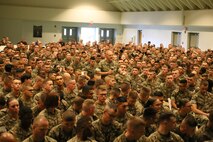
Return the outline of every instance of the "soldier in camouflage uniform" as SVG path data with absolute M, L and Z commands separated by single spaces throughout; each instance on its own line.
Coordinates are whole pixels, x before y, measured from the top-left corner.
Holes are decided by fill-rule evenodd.
M 139 142 L 148 142 L 147 138 L 144 135 L 145 127 L 145 123 L 141 118 L 137 117 L 132 117 L 129 121 L 128 119 L 126 131 L 115 139 L 114 142 L 126 142 L 130 141 Z
M 116 82 L 119 84 L 121 84 L 125 82 L 130 82 L 131 79 L 129 74 L 126 69 L 126 65 L 125 64 L 121 64 L 118 70 L 118 72 L 115 76 Z
M 175 123 L 176 125 L 176 119 L 174 114 L 170 112 L 165 112 L 164 114 L 163 112 L 159 118 L 159 125 L 157 131 L 151 134 L 148 138 L 149 141 L 152 142 L 184 142 L 182 138 L 180 136 L 173 132 L 171 131 L 176 127 Z
M 213 140 L 213 111 L 211 111 L 208 118 L 209 119 L 207 124 L 204 125 L 200 127 L 196 134 L 197 134 L 197 139 L 198 137 L 197 141 L 199 142 L 202 142 L 207 141 L 205 142 L 212 140 Z
M 29 107 L 23 106 L 20 110 L 19 114 L 20 122 L 15 125 L 9 132 L 11 133 L 21 142 L 32 134 L 32 128 L 31 126 L 33 118 L 33 114 L 31 109 Z
M 116 100 L 117 104 L 116 102 L 117 106 L 117 111 L 115 120 L 121 124 L 122 124 L 122 130 L 125 130 L 126 126 L 126 123 L 128 120 L 129 119 L 133 116 L 132 115 L 126 111 L 126 109 L 128 105 L 126 101 L 127 101 L 125 97 L 121 96 L 123 97 L 118 97 Z
M 35 118 L 33 124 L 32 129 L 33 127 L 32 131 L 32 135 L 25 139 L 23 142 L 34 142 L 38 141 L 47 142 L 58 142 L 52 138 L 51 138 L 47 136 L 46 135 L 48 131 L 49 123 L 47 119 L 43 116 L 39 116 Z
M 48 135 L 49 136 L 54 139 L 58 141 L 56 142 L 66 142 L 70 139 L 76 135 L 76 130 L 75 126 L 76 116 L 72 111 L 68 110 L 66 111 L 62 114 L 62 123 L 56 126 L 51 129 Z
M 213 98 L 213 94 L 211 94 L 211 93 L 207 91 L 209 85 L 208 81 L 204 81 L 206 80 L 202 81 L 201 81 L 200 85 L 200 89 L 192 98 L 192 111 L 199 115 L 206 117 L 208 116 L 210 111 L 213 110 L 213 104 L 212 102 Z
M 107 50 L 105 54 L 105 57 L 106 59 L 100 61 L 97 68 L 96 69 L 96 73 L 102 76 L 103 77 L 105 77 L 107 75 L 114 74 L 116 72 L 117 68 L 117 64 L 114 60 L 113 62 L 113 55 L 114 55 L 112 51 L 111 50 Z
M 100 87 L 99 85 L 97 89 L 96 87 L 96 91 L 97 101 L 95 103 L 95 114 L 96 114 L 98 118 L 100 118 L 104 111 L 105 105 L 106 105 L 107 91 L 107 86 L 105 85 L 100 85 Z
M 64 90 L 64 99 L 68 104 L 68 106 L 71 106 L 72 104 L 73 99 L 77 96 L 76 92 L 74 91 L 76 87 L 76 81 L 75 80 L 71 80 L 67 82 L 69 83 L 66 84 L 66 88 Z
M 133 115 L 134 116 L 140 116 L 142 112 L 142 109 L 136 105 L 136 100 L 137 102 L 138 95 L 137 91 L 130 91 L 130 92 L 127 96 L 127 112 Z
M 0 129 L 3 131 L 8 131 L 19 122 L 19 115 L 18 117 L 19 111 L 19 103 L 17 99 L 13 98 L 9 98 L 7 102 L 7 108 L 8 106 L 7 110 L 8 110 L 6 115 L 1 118 L 0 121 Z
M 92 124 L 94 128 L 94 136 L 95 140 L 99 141 L 100 142 L 113 142 L 115 138 L 121 134 L 121 124 L 114 120 L 114 119 L 116 116 L 116 109 L 117 111 L 116 105 L 110 104 L 105 107 L 105 108 L 101 118 L 93 122 Z
M 147 137 L 151 134 L 155 132 L 156 130 L 156 125 L 155 123 L 157 119 L 157 112 L 154 108 L 148 107 L 149 108 L 145 108 L 143 113 L 142 117 L 145 122 L 145 130 L 144 135 Z
M 159 85 L 160 85 L 156 77 L 156 73 L 153 71 L 149 71 L 147 75 L 147 79 L 142 83 L 143 86 L 151 88 L 152 93 L 153 92 L 158 89 L 159 89 Z
M 23 86 L 22 89 L 22 96 L 20 96 L 18 100 L 20 100 L 18 101 L 22 103 L 22 105 L 32 108 L 33 106 L 34 108 L 34 104 L 33 95 L 34 95 L 33 92 L 33 87 L 29 86 Z
M 55 126 L 59 124 L 60 124 L 61 120 L 61 115 L 60 110 L 56 109 L 58 105 L 59 101 L 59 97 L 57 93 L 53 91 L 51 92 L 49 92 L 51 93 L 47 95 L 44 103 L 45 107 L 45 109 L 39 113 L 39 115 L 43 115 L 49 122 L 49 130 Z
M 141 84 L 142 84 L 144 80 L 139 76 L 139 69 L 137 67 L 133 67 L 131 71 L 130 81 L 132 88 L 133 89 L 139 92 L 140 90 Z
M 13 90 L 4 97 L 7 99 L 13 97 L 18 99 L 21 95 L 20 88 L 21 90 L 21 80 L 17 79 L 14 79 L 12 83 L 12 87 L 11 85 L 12 89 Z
M 173 108 L 178 109 L 177 104 L 182 99 L 186 99 L 191 100 L 192 96 L 191 92 L 188 90 L 187 89 L 187 80 L 185 79 L 180 79 L 179 83 L 178 87 L 179 85 L 178 89 L 173 92 L 171 98 L 172 107 L 175 107 Z
M 172 91 L 173 93 L 175 89 L 176 91 L 177 87 L 175 83 L 174 83 L 172 74 L 167 74 L 166 79 L 165 77 L 165 82 L 161 83 L 160 86 L 160 90 L 162 90 L 162 93 L 163 91 L 165 102 L 169 97 L 171 100 Z

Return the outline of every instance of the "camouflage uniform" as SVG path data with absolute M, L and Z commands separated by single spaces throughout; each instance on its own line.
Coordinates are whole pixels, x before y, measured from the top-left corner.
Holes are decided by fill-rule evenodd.
M 209 92 L 208 92 L 205 94 L 201 94 L 200 91 L 198 92 L 192 97 L 192 101 L 190 101 L 194 104 L 197 104 L 197 107 L 198 109 L 208 113 L 212 110 L 213 110 L 213 104 L 212 102 L 213 98 L 213 94 L 212 94 Z
M 104 111 L 105 105 L 106 104 L 101 104 L 97 102 L 96 104 L 95 102 L 95 113 L 98 118 L 100 118 L 102 115 Z
M 46 117 L 49 123 L 49 130 L 55 126 L 59 124 L 60 124 L 62 119 L 61 120 L 61 115 L 60 110 L 56 109 L 55 110 L 54 114 L 50 113 L 47 112 L 47 109 L 45 109 L 38 114 L 41 115 L 42 115 Z
M 119 84 L 121 84 L 125 82 L 130 82 L 131 80 L 130 76 L 128 74 L 124 75 L 119 73 L 115 75 L 116 82 Z
M 144 110 L 144 105 L 146 105 L 139 100 L 137 100 L 135 104 L 136 108 L 138 108 L 139 113 L 138 111 L 139 114 L 137 114 L 138 116 L 142 115 Z
M 72 104 L 73 99 L 78 95 L 74 92 L 70 92 L 72 93 L 64 93 L 64 99 L 68 104 L 68 106 L 71 106 Z
M 97 120 L 92 123 L 94 130 L 94 135 L 95 139 L 99 142 L 113 142 L 115 138 L 121 134 L 121 128 L 120 124 L 116 121 L 113 121 L 111 124 L 107 125 L 103 125 L 100 119 Z
M 45 140 L 42 142 L 57 142 L 57 141 L 50 137 L 46 136 L 45 135 Z M 24 140 L 23 142 L 35 142 L 33 140 L 33 136 L 31 134 L 31 136 Z
M 144 134 L 147 138 L 149 136 L 156 131 L 157 128 L 155 124 L 151 124 L 151 125 L 145 127 L 145 131 Z
M 28 99 L 30 100 L 25 100 L 22 96 L 17 100 L 21 101 L 22 105 L 26 106 L 30 108 L 32 108 L 34 106 L 34 102 L 33 98 Z
M 162 83 L 161 85 L 160 83 L 160 90 L 163 92 L 165 100 L 166 99 L 171 98 L 172 93 L 175 89 L 176 91 L 177 86 L 173 83 L 174 84 L 170 84 L 170 86 L 166 85 L 166 83 Z
M 140 77 L 138 76 L 140 75 L 134 76 L 132 75 L 130 78 L 130 82 L 133 90 L 140 91 L 141 85 L 142 84 L 144 80 Z
M 85 141 L 79 140 L 77 136 L 74 137 L 66 142 L 97 142 L 97 141 L 90 138 L 86 138 L 89 140 L 83 140 Z
M 203 142 L 209 140 L 213 140 L 213 132 L 209 127 L 208 129 L 207 125 L 204 125 L 200 127 L 196 134 L 197 136 L 197 138 L 198 142 Z
M 172 94 L 171 98 L 173 101 L 174 99 L 176 104 L 179 103 L 180 100 L 185 99 L 191 100 L 192 96 L 192 93 L 191 95 L 190 91 L 187 90 L 183 91 L 179 91 L 179 89 L 175 90 Z
M 48 135 L 49 136 L 52 138 L 54 138 L 54 139 L 58 141 L 56 142 L 66 142 L 70 139 L 76 135 L 76 128 L 74 127 L 72 131 L 73 132 L 71 132 L 68 134 L 65 133 L 62 127 L 62 124 L 60 124 L 56 126 L 51 129 Z
M 180 136 L 173 132 L 170 132 L 169 136 L 166 136 L 162 135 L 157 131 L 153 133 L 148 137 L 149 142 L 150 141 L 151 142 L 184 142 Z
M 149 87 L 150 87 L 152 92 L 153 92 L 158 89 L 159 89 L 159 82 L 155 79 L 151 80 L 147 80 L 143 82 L 142 86 Z
M 128 142 L 128 140 L 126 138 L 125 133 L 122 134 L 116 138 L 113 142 Z M 137 140 L 133 142 L 148 142 L 147 138 L 145 136 L 142 136 Z
M 39 106 L 36 106 L 32 108 L 33 115 L 34 119 L 37 115 L 38 117 L 38 115 L 42 110 L 37 107 Z
M 107 60 L 103 59 L 105 60 L 101 60 L 98 65 L 96 69 L 96 71 L 107 72 L 110 70 L 114 70 L 114 74 L 115 73 L 117 69 L 117 65 L 116 62 L 112 61 L 113 62 L 107 62 Z
M 126 122 L 132 117 L 133 117 L 130 113 L 126 112 L 124 116 L 120 117 L 118 117 L 118 116 L 114 119 L 121 124 L 122 124 L 122 128 L 121 126 L 122 130 L 125 130 L 126 126 Z
M 134 106 L 127 106 L 127 112 L 134 116 L 137 115 L 135 116 L 140 116 L 142 111 L 142 108 L 135 104 Z
M 3 108 L 5 109 L 1 109 L 0 112 L 0 118 L 1 118 L 7 114 L 8 112 L 7 113 L 7 108 Z
M 9 132 L 13 134 L 15 137 L 16 135 L 16 139 L 17 137 L 19 141 L 22 141 L 29 137 L 32 133 L 32 128 L 31 127 L 27 130 L 24 129 L 20 127 L 20 124 L 16 124 Z
M 3 127 L 8 131 L 13 127 L 19 122 L 19 119 L 15 119 L 13 118 L 8 114 L 7 114 L 1 118 L 0 121 L 0 127 Z

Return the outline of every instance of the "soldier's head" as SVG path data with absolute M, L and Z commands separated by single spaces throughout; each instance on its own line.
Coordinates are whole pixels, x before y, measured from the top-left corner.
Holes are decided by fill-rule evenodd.
M 124 116 L 126 112 L 126 109 L 128 105 L 126 97 L 121 96 L 121 97 L 116 98 L 117 110 L 117 116 Z
M 159 112 L 160 111 L 162 107 L 162 103 L 159 99 L 155 98 L 151 97 L 153 98 L 149 98 L 146 103 L 144 107 L 146 108 L 150 107 L 155 109 L 155 110 Z
M 91 137 L 93 133 L 92 130 L 92 126 L 91 122 L 92 124 L 90 117 L 87 116 L 85 117 L 80 118 L 77 122 L 76 128 L 77 136 L 80 140 L 84 141 L 88 140 L 88 137 Z
M 24 106 L 22 107 L 21 108 L 19 114 L 19 118 L 21 121 L 21 126 L 22 128 L 27 130 L 31 125 L 33 120 L 33 113 L 31 109 L 32 108 L 26 107 L 28 106 Z
M 82 107 L 82 112 L 87 116 L 92 116 L 94 114 L 95 108 L 94 101 L 91 99 L 87 99 L 83 102 Z
M 12 97 L 13 98 L 9 98 L 7 101 L 8 112 L 15 116 L 17 116 L 19 113 L 19 103 L 17 99 Z
M 19 91 L 21 87 L 21 80 L 17 79 L 14 79 L 12 82 L 12 90 L 17 91 Z
M 108 87 L 113 87 L 115 85 L 116 81 L 114 76 L 113 75 L 109 75 L 104 78 L 104 79 L 106 83 L 106 85 L 110 86 Z
M 96 92 L 97 98 L 100 103 L 105 103 L 107 96 L 107 86 L 105 85 L 101 85 L 96 88 Z
M 175 115 L 171 112 L 163 112 L 160 116 L 158 120 L 159 122 L 159 127 L 161 127 L 161 129 L 159 130 L 163 130 L 168 132 L 172 130 L 176 127 L 176 120 Z
M 190 112 L 191 112 L 191 105 L 192 105 L 190 101 L 191 100 L 186 99 L 182 99 L 180 100 L 176 103 L 178 108 L 180 108 L 178 109 L 187 114 Z
M 148 125 L 153 124 L 157 121 L 155 121 L 157 117 L 157 111 L 153 108 L 149 107 L 144 109 L 143 118 L 145 121 L 147 126 Z
M 45 98 L 44 104 L 46 109 L 50 109 L 58 107 L 60 98 L 59 97 L 58 93 L 54 91 L 50 92 L 50 93 L 46 95 L 46 100 Z
M 172 74 L 170 73 L 168 73 L 166 77 L 166 81 L 165 79 L 166 83 L 173 83 L 173 81 L 174 79 Z
M 18 141 L 15 137 L 15 136 L 8 132 L 3 132 L 5 133 L 0 134 L 0 142 L 18 142 Z
M 62 115 L 62 125 L 63 129 L 65 132 L 69 132 L 72 131 L 76 122 L 76 115 L 70 110 L 65 111 Z
M 101 119 L 102 123 L 106 125 L 110 125 L 115 118 L 116 116 L 117 110 L 117 106 L 115 104 L 111 103 L 106 105 Z
M 127 126 L 126 135 L 129 140 L 134 140 L 132 141 L 137 140 L 143 135 L 144 135 L 145 129 L 145 123 L 141 118 L 137 117 L 134 117 L 130 118 L 127 122 Z
M 194 135 L 195 133 L 196 128 L 197 124 L 196 119 L 190 114 L 188 114 L 182 121 L 180 125 L 180 130 L 182 133 L 187 135 L 188 136 Z
M 127 100 L 128 106 L 134 106 L 138 97 L 138 95 L 137 91 L 130 91 L 128 95 L 127 96 Z
M 139 100 L 145 103 L 147 101 L 151 94 L 151 89 L 147 87 L 143 86 L 142 87 L 138 96 L 139 96 Z
M 83 102 L 84 102 L 84 99 L 80 97 L 79 98 L 78 96 L 74 98 L 72 103 L 72 107 L 74 111 L 79 112 L 81 111 Z
M 187 80 L 185 79 L 180 79 L 179 82 L 178 87 L 179 85 L 179 90 L 181 91 L 185 91 L 187 88 Z
M 207 92 L 209 86 L 209 82 L 206 80 L 202 80 L 200 83 L 200 92 L 203 93 L 203 94 Z
M 107 50 L 105 53 L 105 57 L 108 61 L 112 61 L 113 59 L 114 54 L 113 53 L 111 50 Z
M 32 131 L 33 139 L 37 141 L 43 141 L 46 134 L 47 134 L 49 126 L 49 123 L 47 119 L 45 119 L 47 118 L 41 115 L 40 115 L 36 117 L 33 122 Z

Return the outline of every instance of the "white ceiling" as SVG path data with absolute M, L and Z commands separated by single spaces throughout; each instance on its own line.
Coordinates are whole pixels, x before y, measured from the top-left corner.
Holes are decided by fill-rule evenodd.
M 0 5 L 22 6 L 36 7 L 55 8 L 65 9 L 69 8 L 70 9 L 74 9 L 82 6 L 91 6 L 96 9 L 94 10 L 115 11 L 126 12 L 147 11 L 167 11 L 188 10 L 196 10 L 209 9 L 213 9 L 213 0 L 0 0 Z

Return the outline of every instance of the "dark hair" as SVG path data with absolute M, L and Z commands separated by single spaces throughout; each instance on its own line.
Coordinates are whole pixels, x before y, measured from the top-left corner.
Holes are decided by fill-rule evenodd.
M 27 80 L 32 78 L 31 74 L 27 73 L 26 73 L 22 75 L 21 78 L 21 83 L 24 83 L 26 79 Z
M 160 90 L 156 91 L 153 93 L 153 96 L 158 97 L 163 97 L 164 96 L 162 91 L 158 91 Z
M 188 126 L 193 127 L 193 128 L 197 126 L 198 123 L 197 122 L 195 118 L 193 118 L 195 117 L 190 114 L 189 114 L 184 118 L 183 122 L 184 120 Z
M 92 132 L 91 127 L 92 126 L 91 122 L 91 118 L 87 116 L 83 116 L 85 117 L 80 118 L 77 122 L 76 130 L 77 134 L 80 138 L 80 139 L 84 141 L 88 139 L 87 138 L 92 136 Z
M 58 103 L 59 97 L 57 93 L 58 92 L 50 92 L 49 95 L 48 93 L 44 102 L 45 107 L 48 108 L 54 107 L 58 107 Z
M 146 103 L 144 107 L 145 108 L 147 108 L 154 104 L 154 102 L 158 99 L 156 98 L 149 98 Z
M 13 67 L 15 67 L 11 64 L 6 64 L 4 68 L 6 72 L 11 72 Z
M 149 107 L 147 108 L 145 108 L 143 114 L 143 118 L 148 119 L 156 116 L 157 112 L 158 111 L 153 108 Z
M 183 78 L 179 80 L 179 83 L 183 84 L 187 84 L 187 80 L 184 78 Z
M 0 95 L 0 106 L 5 106 L 6 105 L 6 101 L 4 96 L 2 95 Z
M 187 99 L 179 99 L 181 100 L 177 101 L 177 107 L 180 108 L 184 107 L 186 104 L 187 103 L 191 100 Z
M 171 112 L 165 112 L 161 113 L 161 114 L 158 120 L 159 120 L 159 124 L 160 123 L 164 121 L 170 121 L 171 119 L 171 117 L 175 117 L 175 115 Z

